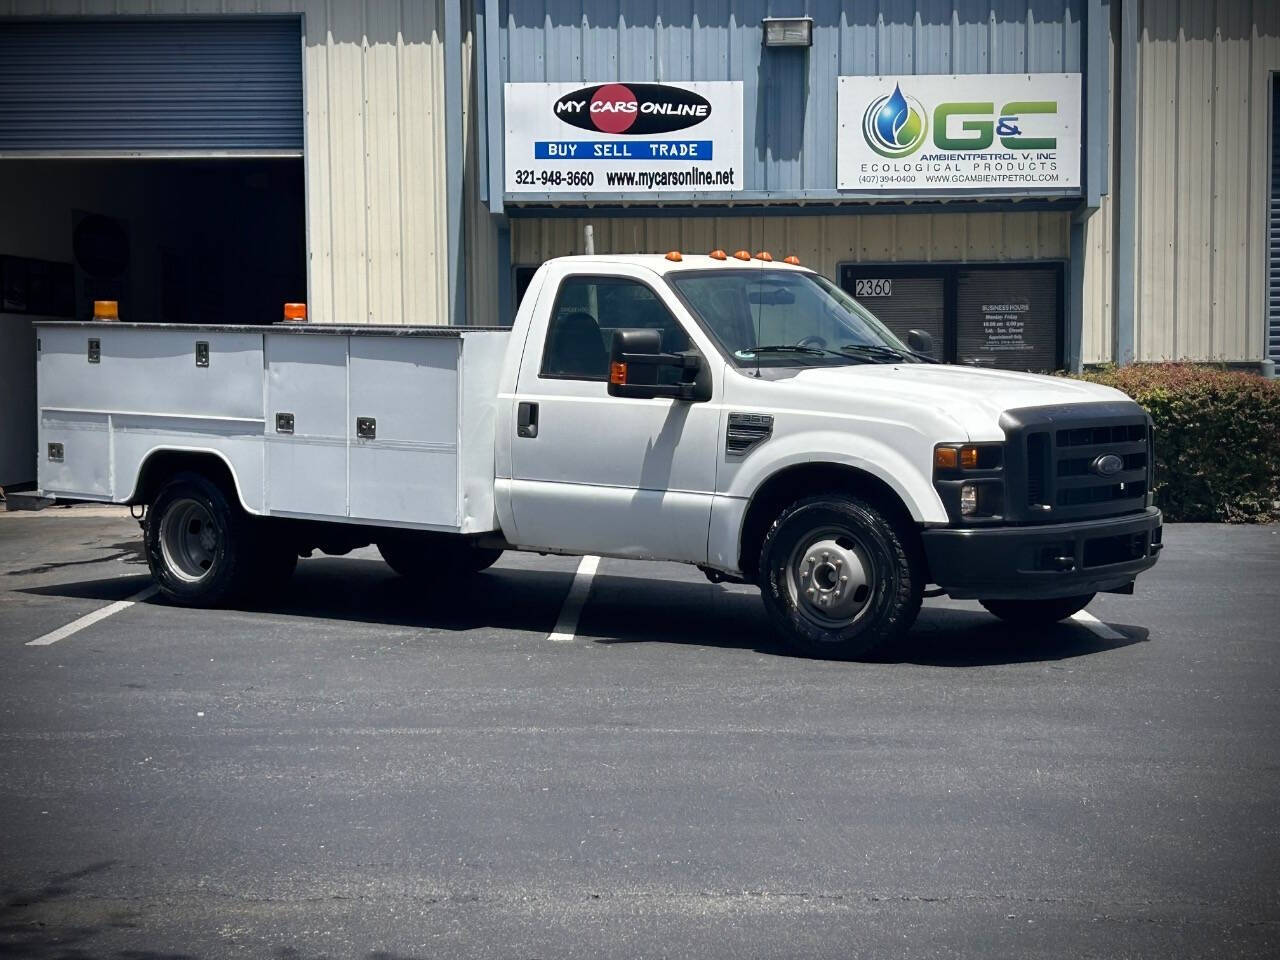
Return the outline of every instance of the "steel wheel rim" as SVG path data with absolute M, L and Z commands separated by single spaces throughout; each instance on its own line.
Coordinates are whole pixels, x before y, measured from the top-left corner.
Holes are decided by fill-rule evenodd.
M 843 629 L 857 622 L 869 609 L 875 588 L 873 569 L 867 549 L 848 530 L 832 527 L 811 532 L 799 542 L 789 558 L 786 569 L 786 586 L 795 609 L 809 621 L 824 629 Z
M 160 546 L 167 568 L 178 578 L 189 583 L 198 582 L 208 576 L 216 562 L 219 539 L 219 533 L 209 510 L 201 503 L 192 499 L 183 499 L 173 504 L 163 518 L 160 531 Z

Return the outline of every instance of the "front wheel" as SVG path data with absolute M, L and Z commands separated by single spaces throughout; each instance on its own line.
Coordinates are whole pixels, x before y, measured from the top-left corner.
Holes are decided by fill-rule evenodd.
M 910 531 L 900 527 L 875 505 L 850 497 L 827 495 L 804 499 L 787 508 L 770 528 L 762 546 L 760 565 L 762 592 L 766 608 L 776 628 L 790 644 L 809 656 L 843 659 L 863 656 L 904 636 L 919 612 L 923 587 L 922 565 Z
M 1086 607 L 1093 599 L 1096 594 L 1092 594 L 1045 599 L 984 599 L 979 601 L 990 613 L 1007 622 L 1024 626 L 1047 625 L 1068 618 Z

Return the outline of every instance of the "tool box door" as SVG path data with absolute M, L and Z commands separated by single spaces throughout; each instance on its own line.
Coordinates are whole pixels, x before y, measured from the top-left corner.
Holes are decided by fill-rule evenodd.
M 459 337 L 352 335 L 350 339 L 350 517 L 364 520 L 457 528 L 459 521 L 458 435 L 459 431 L 458 383 L 462 341 Z
M 347 510 L 347 337 L 296 333 L 266 334 L 265 340 L 267 374 L 266 445 L 266 503 L 269 512 L 320 516 L 345 517 Z

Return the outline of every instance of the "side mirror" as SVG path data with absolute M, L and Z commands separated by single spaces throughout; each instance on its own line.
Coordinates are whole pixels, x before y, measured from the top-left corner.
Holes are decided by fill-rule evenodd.
M 933 341 L 932 337 L 928 332 L 917 329 L 913 329 L 908 332 L 908 345 L 910 349 L 917 353 L 933 356 Z
M 609 396 L 640 399 L 663 398 L 691 401 L 710 399 L 709 380 L 703 375 L 704 367 L 701 356 L 694 352 L 662 353 L 660 330 L 643 328 L 615 330 L 611 341 L 608 389 Z M 662 367 L 680 370 L 679 382 L 675 384 L 659 384 L 658 372 Z

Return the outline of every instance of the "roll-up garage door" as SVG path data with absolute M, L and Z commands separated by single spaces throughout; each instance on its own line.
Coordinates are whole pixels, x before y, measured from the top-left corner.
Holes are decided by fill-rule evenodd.
M 300 20 L 293 18 L 161 21 L 144 19 L 0 21 L 0 155 L 221 154 L 301 154 L 303 138 Z
M 946 278 L 943 274 L 929 275 L 926 267 L 920 269 L 920 275 L 906 276 L 901 271 L 883 268 L 846 266 L 841 269 L 841 286 L 888 327 L 903 343 L 907 343 L 908 331 L 915 329 L 927 332 L 933 339 L 932 355 L 940 360 L 946 357 Z
M 1269 208 L 1268 336 L 1267 352 L 1269 358 L 1280 363 L 1280 77 L 1273 79 L 1272 103 L 1273 107 L 1271 157 L 1271 180 Z
M 957 358 L 959 362 L 1002 369 L 1039 371 L 1056 369 L 1059 364 L 1060 305 L 1058 271 L 1054 269 L 958 269 L 956 277 L 956 318 Z

